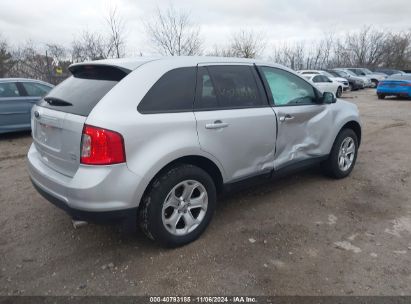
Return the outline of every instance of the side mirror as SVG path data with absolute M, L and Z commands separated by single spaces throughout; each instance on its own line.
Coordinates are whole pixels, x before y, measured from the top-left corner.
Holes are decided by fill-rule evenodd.
M 337 100 L 335 96 L 332 92 L 324 92 L 322 96 L 322 102 L 325 104 L 331 104 L 336 102 Z

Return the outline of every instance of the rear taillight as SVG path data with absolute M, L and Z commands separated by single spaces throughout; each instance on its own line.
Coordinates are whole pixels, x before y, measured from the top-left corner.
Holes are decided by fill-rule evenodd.
M 126 158 L 125 157 L 124 141 L 122 135 L 116 132 L 88 125 L 85 125 L 83 129 L 81 148 L 81 156 L 80 161 L 82 164 L 93 165 L 107 165 L 121 163 L 125 162 Z
M 411 87 L 411 83 L 404 83 L 400 84 L 400 86 L 402 86 Z

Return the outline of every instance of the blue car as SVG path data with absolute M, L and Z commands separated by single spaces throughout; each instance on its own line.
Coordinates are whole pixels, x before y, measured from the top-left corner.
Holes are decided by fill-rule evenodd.
M 377 94 L 379 99 L 383 99 L 387 96 L 394 96 L 406 98 L 411 98 L 411 74 L 409 73 L 407 74 L 398 74 L 392 75 L 387 78 L 383 81 L 380 82 L 377 88 Z
M 4 78 L 0 80 L 0 134 L 3 133 L 13 132 L 27 130 L 31 130 L 30 115 L 32 106 L 51 90 L 54 87 L 51 84 L 37 80 L 16 78 Z

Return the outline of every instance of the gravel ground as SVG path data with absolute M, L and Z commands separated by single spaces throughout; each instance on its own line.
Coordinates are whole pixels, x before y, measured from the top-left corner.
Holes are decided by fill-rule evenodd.
M 185 247 L 171 250 L 159 248 L 140 233 L 125 236 L 117 227 L 90 225 L 73 230 L 70 218 L 45 200 L 33 189 L 28 177 L 25 155 L 31 142 L 29 133 L 7 135 L 0 138 L 0 295 L 231 295 L 236 294 L 259 295 L 411 295 L 411 101 L 393 99 L 381 101 L 376 98 L 375 89 L 344 94 L 346 98 L 359 106 L 363 121 L 363 138 L 356 167 L 349 178 L 337 181 L 323 177 L 316 168 L 232 195 L 221 201 L 211 225 L 199 240 Z

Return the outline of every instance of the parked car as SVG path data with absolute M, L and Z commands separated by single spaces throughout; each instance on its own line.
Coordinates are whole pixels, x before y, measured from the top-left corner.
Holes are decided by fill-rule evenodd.
M 364 82 L 362 79 L 355 76 L 353 76 L 344 71 L 334 70 L 328 69 L 330 70 L 325 70 L 329 73 L 335 77 L 341 77 L 348 80 L 349 86 L 349 90 L 352 91 L 353 91 L 364 88 L 365 86 Z
M 367 88 L 372 87 L 371 79 L 365 76 L 360 76 L 355 73 L 352 71 L 348 69 L 342 68 L 336 68 L 332 70 L 334 70 L 344 72 L 352 76 L 352 77 L 356 77 L 362 80 L 363 84 L 363 87 L 361 88 Z
M 345 78 L 338 76 L 336 76 L 326 71 L 320 70 L 299 70 L 298 73 L 303 75 L 306 74 L 320 74 L 325 76 L 334 81 L 338 82 L 342 87 L 343 91 L 345 91 L 349 90 L 350 86 L 349 85 L 349 81 Z
M 379 68 L 378 68 L 373 71 L 379 73 L 377 72 L 383 73 L 389 76 L 391 75 L 398 74 L 406 74 L 405 72 L 400 70 L 395 69 Z
M 385 80 L 380 82 L 377 88 L 377 95 L 379 99 L 383 99 L 387 96 L 394 96 L 407 98 L 411 98 L 411 74 L 395 74 L 390 76 Z
M 345 178 L 353 169 L 362 136 L 358 108 L 354 104 L 335 98 L 331 92 L 320 93 L 315 86 L 291 70 L 279 65 L 254 60 L 211 57 L 168 57 L 156 59 L 141 58 L 135 59 L 105 60 L 71 65 L 69 69 L 73 75 L 56 87 L 32 109 L 33 142 L 28 153 L 29 172 L 34 186 L 43 196 L 78 220 L 89 221 L 122 220 L 132 224 L 138 223 L 147 236 L 167 246 L 183 245 L 196 239 L 207 227 L 215 210 L 218 193 L 232 189 L 246 181 L 259 179 L 266 180 L 302 166 L 320 162 L 327 174 L 335 178 Z
M 0 133 L 16 132 L 17 131 L 30 130 L 30 115 L 32 106 L 52 89 L 53 85 L 41 81 L 29 79 L 17 78 L 2 78 L 0 81 Z
M 374 72 L 374 73 L 368 69 L 364 68 L 348 68 L 349 70 L 353 72 L 359 76 L 364 76 L 370 79 L 372 85 L 370 86 L 375 88 L 377 87 L 379 82 L 387 78 L 387 74 L 382 73 L 378 72 Z
M 320 74 L 302 74 L 302 76 L 315 84 L 318 89 L 322 92 L 332 92 L 339 99 L 342 95 L 343 90 L 342 88 L 342 84 L 327 77 L 327 76 Z

